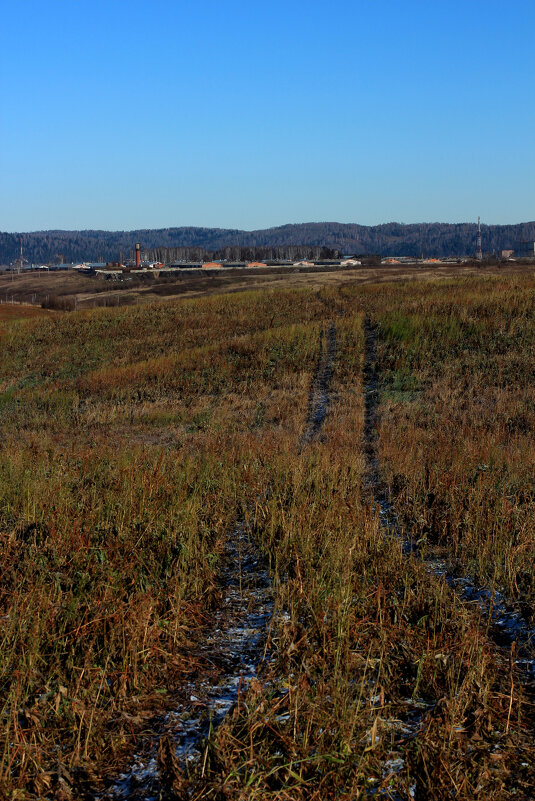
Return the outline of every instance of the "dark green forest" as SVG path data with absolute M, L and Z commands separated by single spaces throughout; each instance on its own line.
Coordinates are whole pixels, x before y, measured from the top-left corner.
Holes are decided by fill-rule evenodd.
M 135 242 L 140 242 L 149 257 L 170 260 L 203 258 L 207 253 L 218 258 L 328 258 L 327 253 L 356 254 L 377 253 L 383 256 L 438 257 L 470 255 L 475 252 L 476 225 L 472 223 L 447 224 L 443 223 L 402 224 L 391 223 L 375 226 L 333 223 L 305 223 L 252 231 L 212 228 L 190 227 L 120 231 L 87 230 L 73 231 L 51 230 L 47 231 L 0 233 L 0 264 L 9 264 L 19 257 L 21 237 L 25 259 L 32 263 L 47 262 L 106 261 L 131 258 Z M 516 248 L 521 241 L 535 240 L 535 221 L 516 225 L 482 226 L 484 252 L 493 253 L 505 248 Z

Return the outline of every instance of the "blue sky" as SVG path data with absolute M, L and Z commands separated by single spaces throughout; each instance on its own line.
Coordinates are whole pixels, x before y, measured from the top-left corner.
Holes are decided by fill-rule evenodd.
M 22 231 L 57 228 L 126 229 L 191 225 L 253 229 L 292 222 L 331 221 L 362 223 L 473 220 L 479 214 L 487 224 L 535 220 L 535 46 L 535 2 L 531 0 L 270 0 L 149 0 L 3 0 L 0 57 L 0 231 Z

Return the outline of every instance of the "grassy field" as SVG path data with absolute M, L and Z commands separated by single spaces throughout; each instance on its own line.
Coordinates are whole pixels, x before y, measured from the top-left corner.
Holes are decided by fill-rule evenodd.
M 75 309 L 145 304 L 158 299 L 171 301 L 179 297 L 203 297 L 214 294 L 260 290 L 336 287 L 391 281 L 401 282 L 427 279 L 440 281 L 456 277 L 530 274 L 534 268 L 530 265 L 490 264 L 466 264 L 411 265 L 383 265 L 379 267 L 362 266 L 355 269 L 320 267 L 312 269 L 288 267 L 251 270 L 234 269 L 182 274 L 157 273 L 135 277 L 125 282 L 112 281 L 100 276 L 91 276 L 73 271 L 37 271 L 21 273 L 0 273 L 0 306 L 18 302 L 37 305 L 53 302 L 59 308 Z
M 470 573 L 489 586 L 497 586 L 522 603 L 524 614 L 533 620 L 535 608 L 535 578 L 532 567 L 535 551 L 535 450 L 532 439 L 535 420 L 534 368 L 535 360 L 535 279 L 449 283 L 440 287 L 423 286 L 383 295 L 388 313 L 377 308 L 379 355 L 382 366 L 381 463 L 399 513 L 403 516 L 411 536 L 431 548 L 445 546 L 461 572 Z
M 514 652 L 494 640 L 484 615 L 455 595 L 444 580 L 429 573 L 419 555 L 437 549 L 457 570 L 519 602 L 528 620 L 534 616 L 533 547 L 533 382 L 535 281 L 529 273 L 387 283 L 357 283 L 222 294 L 137 306 L 51 314 L 28 320 L 1 319 L 0 411 L 1 675 L 0 793 L 8 799 L 83 799 L 127 761 L 152 716 L 174 706 L 223 592 L 220 580 L 225 541 L 238 520 L 244 520 L 272 575 L 275 613 L 266 637 L 271 656 L 224 722 L 209 737 L 202 762 L 175 776 L 175 798 L 246 799 L 476 799 L 532 798 L 535 791 L 532 687 L 515 664 Z M 400 540 L 381 526 L 366 450 L 364 320 L 374 326 L 380 387 L 377 422 L 379 468 L 404 532 L 418 544 L 418 552 L 406 557 Z M 318 438 L 303 445 L 314 373 L 333 323 L 337 339 L 326 419 Z

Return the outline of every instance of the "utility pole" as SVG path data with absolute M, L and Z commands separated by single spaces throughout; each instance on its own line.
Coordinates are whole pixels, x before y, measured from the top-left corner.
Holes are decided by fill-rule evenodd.
M 19 274 L 22 272 L 24 259 L 23 256 L 23 246 L 22 237 L 20 237 L 20 254 L 17 272 Z
M 480 221 L 480 217 L 478 215 L 478 231 L 477 236 L 476 259 L 481 262 L 482 259 L 482 241 Z

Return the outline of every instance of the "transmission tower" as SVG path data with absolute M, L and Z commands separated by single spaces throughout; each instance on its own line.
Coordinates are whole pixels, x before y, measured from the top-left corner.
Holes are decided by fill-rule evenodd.
M 478 215 L 478 230 L 477 237 L 476 258 L 478 261 L 482 260 L 482 240 L 481 231 L 480 218 Z
M 18 261 L 17 262 L 17 273 L 19 274 L 22 272 L 24 261 L 28 261 L 27 260 L 23 258 L 23 248 L 22 237 L 20 237 L 20 256 Z

